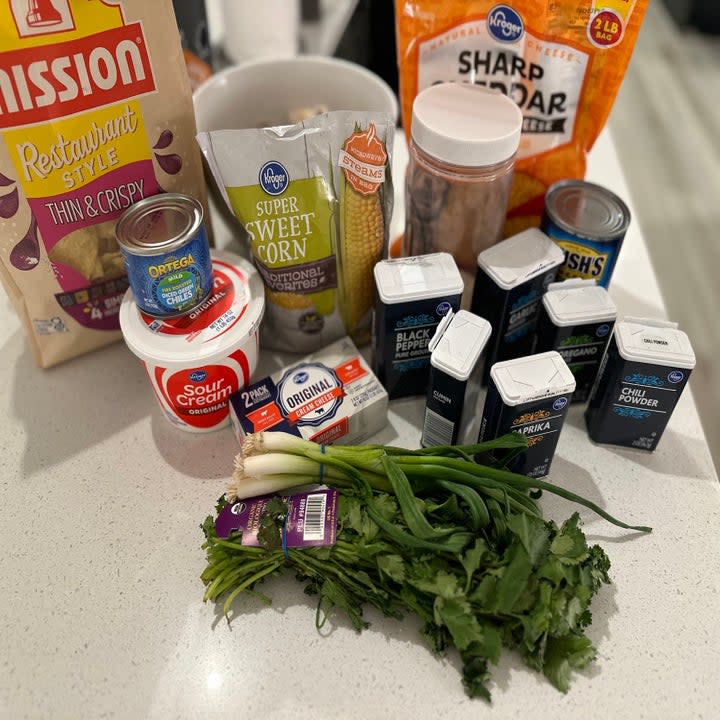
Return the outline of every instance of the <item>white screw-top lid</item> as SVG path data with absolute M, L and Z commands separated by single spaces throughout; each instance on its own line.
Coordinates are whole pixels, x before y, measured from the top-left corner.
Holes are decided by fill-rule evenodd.
M 480 86 L 454 83 L 441 83 L 425 89 L 416 96 L 413 105 L 411 132 L 414 143 L 431 156 L 447 163 L 470 167 L 481 167 L 503 162 L 515 154 L 519 146 L 523 116 L 517 104 L 503 94 Z
M 617 313 L 616 307 L 607 290 L 603 287 L 597 285 L 595 280 L 591 279 L 572 278 L 564 281 L 550 284 L 543 298 L 543 304 L 549 316 L 556 326 L 567 326 L 615 320 Z

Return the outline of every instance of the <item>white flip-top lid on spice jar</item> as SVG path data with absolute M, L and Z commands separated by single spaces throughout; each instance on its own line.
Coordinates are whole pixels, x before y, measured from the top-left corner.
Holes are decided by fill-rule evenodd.
M 464 287 L 462 277 L 451 254 L 447 253 L 430 253 L 430 254 L 386 260 L 376 263 L 373 270 L 378 294 L 383 304 L 392 304 L 460 294 Z
M 614 320 L 617 315 L 616 307 L 607 290 L 591 279 L 572 278 L 564 281 L 550 284 L 543 298 L 543 304 L 548 314 L 556 326 L 567 326 L 579 324 Z
M 477 259 L 478 266 L 504 290 L 509 290 L 541 274 L 547 270 L 562 265 L 565 256 L 560 247 L 542 231 L 536 228 L 530 228 L 508 238 L 480 253 Z
M 246 343 L 253 343 L 264 313 L 264 293 L 262 280 L 252 264 L 236 255 L 221 251 L 212 251 L 214 287 L 210 294 L 199 307 L 180 317 L 160 319 L 142 313 L 135 303 L 132 290 L 127 291 L 120 308 L 120 323 L 124 339 L 130 350 L 144 362 L 164 367 L 185 366 L 197 366 L 223 361 L 234 349 L 241 348 Z
M 411 132 L 413 142 L 422 150 L 438 160 L 465 167 L 482 167 L 504 162 L 515 154 L 519 146 L 523 116 L 517 104 L 503 94 L 480 86 L 456 83 L 441 83 L 425 89 L 416 96 L 413 105 Z
M 548 352 L 500 362 L 493 365 L 490 375 L 502 399 L 507 405 L 514 406 L 548 397 L 572 393 L 576 386 L 575 378 L 560 354 L 555 351 Z
M 431 365 L 443 371 L 452 377 L 460 381 L 467 381 L 472 373 L 479 358 L 491 334 L 491 327 L 488 320 L 462 309 L 455 313 L 450 310 L 440 323 L 428 347 L 431 351 Z

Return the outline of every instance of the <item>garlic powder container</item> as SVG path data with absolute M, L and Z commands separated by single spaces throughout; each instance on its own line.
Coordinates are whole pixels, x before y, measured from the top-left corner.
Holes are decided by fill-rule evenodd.
M 156 396 L 166 418 L 175 426 L 191 432 L 207 432 L 229 425 L 228 400 L 232 394 L 249 382 L 258 362 L 259 346 L 258 333 L 265 305 L 262 281 L 254 267 L 247 261 L 230 253 L 214 251 L 212 260 L 213 270 L 213 289 L 204 302 L 186 315 L 177 318 L 159 319 L 141 312 L 136 304 L 132 290 L 127 291 L 120 310 L 120 324 L 126 344 L 144 365 Z

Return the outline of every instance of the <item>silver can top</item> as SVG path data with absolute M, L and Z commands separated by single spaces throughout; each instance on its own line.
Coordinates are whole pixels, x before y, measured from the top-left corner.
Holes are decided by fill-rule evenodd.
M 130 206 L 122 215 L 118 221 L 115 229 L 117 241 L 125 250 L 134 255 L 151 256 L 173 251 L 183 246 L 199 229 L 203 220 L 203 208 L 199 201 L 191 197 L 177 193 L 164 193 L 145 198 Z
M 555 183 L 548 189 L 545 199 L 545 208 L 549 219 L 566 232 L 591 240 L 610 240 L 623 236 L 627 230 L 631 216 L 628 206 L 616 195 L 602 186 L 580 180 L 564 180 Z

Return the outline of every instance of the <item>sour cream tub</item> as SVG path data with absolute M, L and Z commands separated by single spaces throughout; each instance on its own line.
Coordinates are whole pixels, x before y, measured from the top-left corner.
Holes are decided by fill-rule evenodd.
M 207 432 L 229 425 L 228 398 L 247 384 L 257 365 L 259 350 L 259 328 L 264 310 L 264 292 L 261 278 L 251 263 L 230 253 L 213 251 L 212 262 L 214 278 L 212 291 L 199 306 L 182 317 L 160 319 L 139 311 L 131 288 L 126 292 L 120 310 L 120 324 L 126 344 L 144 365 L 158 401 L 167 419 L 177 427 L 192 432 Z

